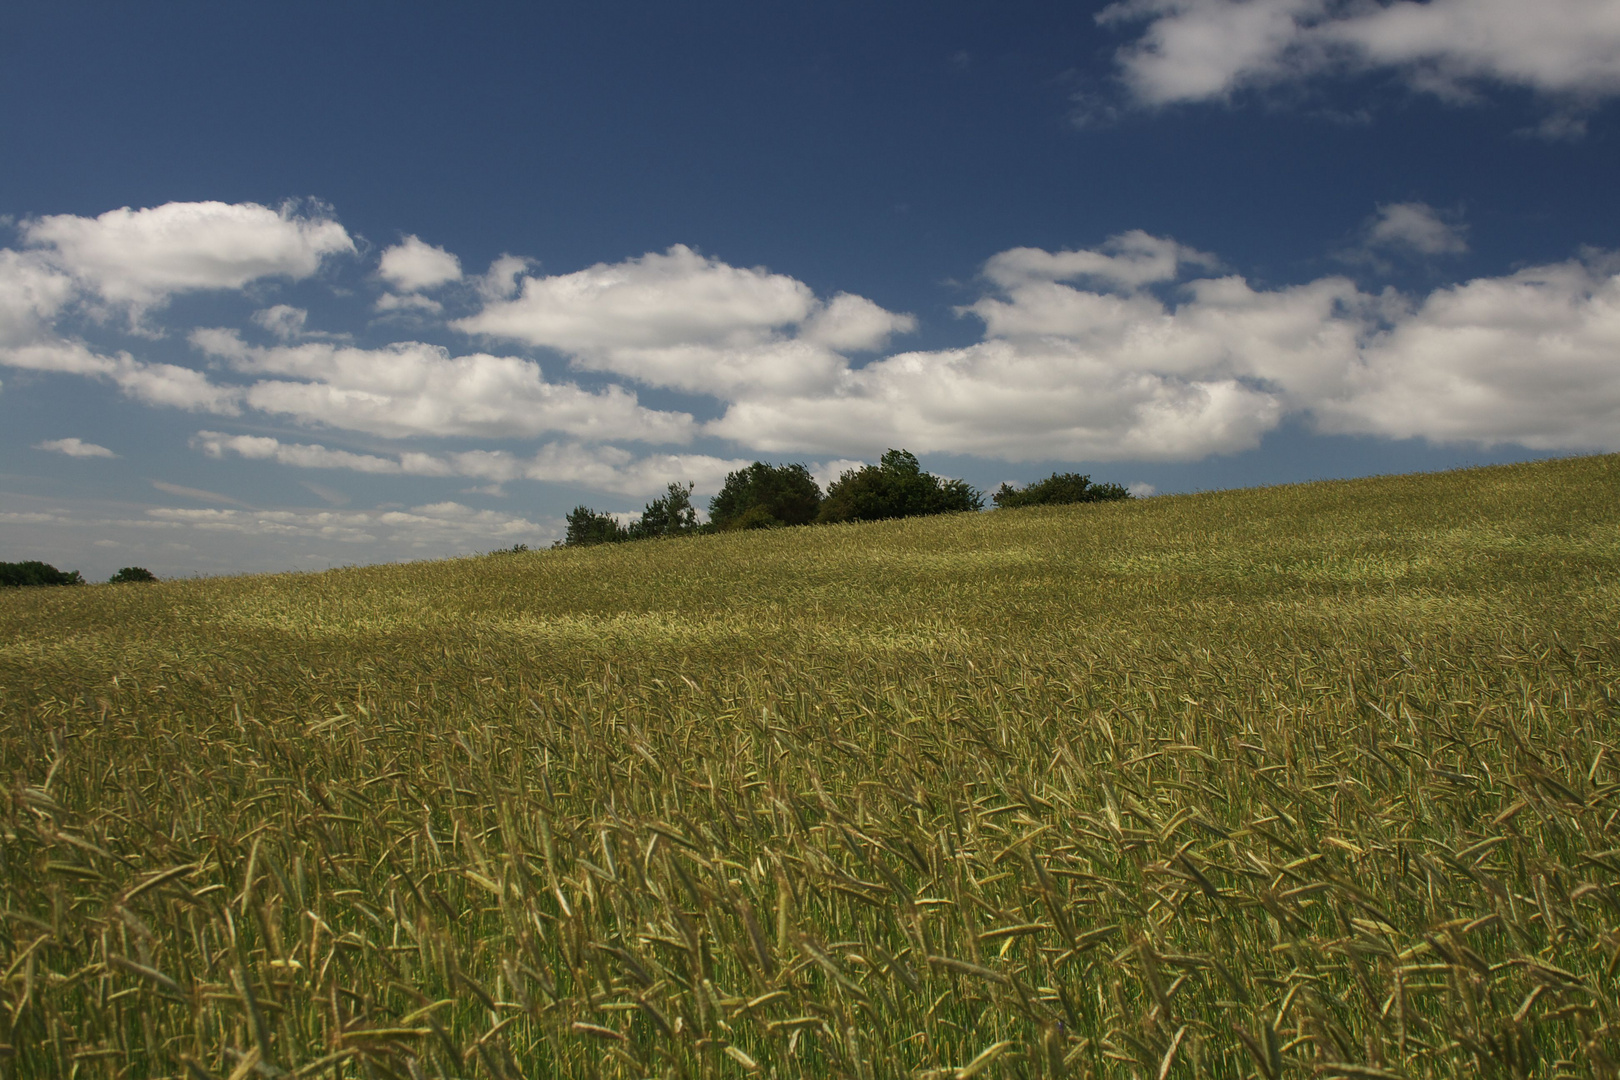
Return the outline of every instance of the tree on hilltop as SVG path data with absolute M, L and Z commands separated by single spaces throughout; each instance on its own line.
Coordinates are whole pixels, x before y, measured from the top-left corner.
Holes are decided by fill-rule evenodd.
M 757 461 L 744 469 L 729 473 L 720 492 L 709 501 L 710 523 L 718 530 L 724 531 L 807 524 L 814 521 L 822 501 L 822 493 L 806 466 L 798 463 L 776 466 Z
M 627 539 L 627 531 L 610 515 L 599 512 L 580 504 L 566 516 L 567 526 L 563 546 L 574 547 L 618 542 Z
M 817 517 L 818 522 L 868 521 L 955 512 L 981 510 L 983 505 L 982 494 L 962 480 L 947 480 L 922 470 L 916 457 L 906 450 L 888 449 L 877 465 L 868 465 L 844 473 L 830 485 Z
M 1133 498 L 1128 490 L 1117 483 L 1092 484 L 1088 475 L 1055 472 L 1048 478 L 1017 489 L 1004 482 L 991 497 L 995 505 L 1002 509 L 1039 505 L 1052 505 L 1127 500 Z
M 668 485 L 666 494 L 646 504 L 643 513 L 628 529 L 628 538 L 635 539 L 675 536 L 696 532 L 699 526 L 696 509 L 692 505 L 690 497 L 695 485 L 690 482 L 684 484 L 673 482 Z
M 66 586 L 84 584 L 83 579 L 78 571 L 62 571 L 41 561 L 30 560 L 16 563 L 0 563 L 0 587 Z

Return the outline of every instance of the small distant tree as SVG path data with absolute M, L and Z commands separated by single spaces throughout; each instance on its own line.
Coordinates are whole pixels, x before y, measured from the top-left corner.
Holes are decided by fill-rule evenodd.
M 62 586 L 84 584 L 83 579 L 78 571 L 62 571 L 44 562 L 32 560 L 15 563 L 0 563 L 0 587 Z
M 675 536 L 697 532 L 699 525 L 696 509 L 692 504 L 690 497 L 695 485 L 689 482 L 685 484 L 671 482 L 664 495 L 646 504 L 643 513 L 628 529 L 628 539 L 639 539 Z
M 1116 483 L 1093 484 L 1087 475 L 1054 472 L 1050 477 L 1021 488 L 1015 488 L 1004 482 L 992 496 L 993 504 L 1002 509 L 1039 505 L 1052 505 L 1127 500 L 1133 497 L 1127 489 Z
M 574 547 L 618 542 L 627 539 L 626 530 L 611 515 L 600 513 L 583 505 L 579 505 L 565 517 L 567 525 L 563 546 Z
M 947 480 L 923 471 L 915 456 L 904 450 L 889 449 L 882 457 L 879 464 L 848 471 L 830 485 L 817 516 L 819 522 L 865 521 L 978 510 L 983 506 L 982 494 L 962 480 Z
M 724 531 L 808 524 L 814 521 L 822 500 L 822 493 L 806 466 L 798 463 L 775 466 L 757 461 L 744 469 L 729 473 L 720 491 L 709 503 L 710 522 L 718 530 Z
M 125 567 L 120 569 L 109 578 L 109 583 L 138 583 L 155 582 L 159 579 L 148 570 L 140 567 Z

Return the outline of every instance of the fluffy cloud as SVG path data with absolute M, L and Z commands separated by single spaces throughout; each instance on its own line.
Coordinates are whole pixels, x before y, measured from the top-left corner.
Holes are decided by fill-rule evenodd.
M 72 299 L 75 290 L 72 279 L 49 264 L 41 253 L 0 249 L 0 348 L 33 342 L 49 332 L 50 321 Z
M 726 346 L 697 342 L 653 348 L 623 348 L 574 355 L 574 367 L 624 376 L 648 385 L 713 396 L 726 400 L 796 393 L 831 388 L 848 363 L 843 356 L 820 344 L 802 340 L 767 337 L 760 340 L 742 341 Z
M 241 389 L 212 383 L 204 374 L 176 364 L 144 362 L 125 352 L 107 356 L 57 332 L 55 322 L 65 309 L 87 294 L 129 306 L 132 314 L 178 290 L 238 287 L 268 274 L 301 277 L 313 273 L 325 255 L 354 248 L 342 226 L 320 217 L 299 216 L 288 206 L 277 212 L 255 204 L 171 203 L 153 209 L 112 211 L 95 218 L 59 215 L 29 220 L 20 229 L 31 250 L 0 250 L 0 364 L 19 369 L 70 374 L 113 382 L 127 395 L 147 403 L 226 415 L 239 414 Z M 303 312 L 280 306 L 262 314 L 284 327 L 295 314 L 300 326 Z
M 331 449 L 319 444 L 286 443 L 272 437 L 201 431 L 192 439 L 192 447 L 216 459 L 230 456 L 271 461 L 298 468 L 343 469 L 371 474 L 469 478 L 504 483 L 518 479 L 571 484 L 628 495 L 645 495 L 660 492 L 671 482 L 693 481 L 700 492 L 716 491 L 727 473 L 747 466 L 747 460 L 688 454 L 655 454 L 636 457 L 619 447 L 550 443 L 528 458 L 501 451 L 470 451 L 437 455 L 412 451 L 386 456 Z
M 561 351 L 576 369 L 619 376 L 596 388 L 548 380 L 535 360 L 408 341 L 367 348 L 307 331 L 304 309 L 276 304 L 251 317 L 280 342 L 257 347 L 231 329 L 193 330 L 189 340 L 210 359 L 209 371 L 103 351 L 61 335 L 56 325 L 80 296 L 133 299 L 264 272 L 269 260 L 203 275 L 194 259 L 186 277 L 127 237 L 146 237 L 170 207 L 91 218 L 44 218 L 27 226 L 33 249 L 0 252 L 0 365 L 102 380 L 143 402 L 226 416 L 251 411 L 383 438 L 552 439 L 534 450 L 348 450 L 319 443 L 202 431 L 193 445 L 210 456 L 274 461 L 292 468 L 458 479 L 491 489 L 519 479 L 561 483 L 640 497 L 681 479 L 711 490 L 746 459 L 682 453 L 631 453 L 623 442 L 669 447 L 706 434 L 751 453 L 828 457 L 827 475 L 890 446 L 1012 460 L 1186 460 L 1247 449 L 1292 415 L 1325 431 L 1478 443 L 1513 442 L 1540 449 L 1620 449 L 1620 264 L 1592 258 L 1457 284 L 1421 298 L 1363 291 L 1343 276 L 1265 289 L 1221 268 L 1217 258 L 1168 238 L 1132 230 L 1086 250 L 1017 248 L 992 256 L 983 268 L 984 295 L 957 310 L 983 327 L 979 340 L 959 348 L 851 358 L 915 328 L 915 320 L 848 293 L 825 299 L 786 275 L 731 266 L 683 247 L 562 275 L 533 276 L 530 262 L 504 255 L 476 283 L 484 306 L 458 328 Z M 1437 256 L 1467 249 L 1462 231 L 1422 202 L 1383 205 L 1366 227 L 1366 246 Z M 223 208 L 305 244 L 275 272 L 301 274 L 350 242 L 340 226 L 255 207 Z M 711 397 L 716 419 L 644 407 L 626 380 Z M 427 287 L 434 250 L 419 241 L 413 255 L 385 261 L 395 285 Z M 158 267 L 150 284 L 130 285 L 83 252 L 102 250 L 73 230 L 126 253 L 125 272 Z
M 812 290 L 793 278 L 756 269 L 737 268 L 704 256 L 681 244 L 662 254 L 652 253 L 617 264 L 599 264 L 571 274 L 524 279 L 517 297 L 488 304 L 480 313 L 456 323 L 459 329 L 577 353 L 616 348 L 651 348 L 699 342 L 715 344 L 802 320 L 815 309 Z
M 1415 202 L 1380 206 L 1367 231 L 1369 245 L 1390 248 L 1402 248 L 1425 255 L 1458 254 L 1468 251 L 1464 228 L 1445 222 L 1427 203 Z
M 472 331 L 506 334 L 568 352 L 576 366 L 715 397 L 724 409 L 702 432 L 772 454 L 879 452 L 889 445 L 1017 460 L 1186 460 L 1251 448 L 1288 415 L 1301 415 L 1328 430 L 1565 447 L 1620 445 L 1620 426 L 1603 410 L 1608 376 L 1603 364 L 1560 359 L 1556 326 L 1584 325 L 1595 342 L 1607 324 L 1602 274 L 1565 267 L 1541 271 L 1535 296 L 1562 304 L 1535 333 L 1507 326 L 1485 309 L 1441 318 L 1459 306 L 1445 290 L 1415 304 L 1393 293 L 1365 294 L 1348 278 L 1326 277 L 1294 287 L 1259 289 L 1238 275 L 1220 274 L 1217 258 L 1169 239 L 1133 230 L 1094 248 L 1053 252 L 1023 247 L 994 255 L 983 268 L 990 292 L 959 310 L 983 322 L 984 340 L 963 348 L 886 356 L 858 366 L 844 354 L 873 346 L 912 323 L 855 296 L 822 303 L 791 278 L 727 266 L 684 249 L 558 277 L 525 279 L 512 300 L 495 300 L 461 326 Z M 1368 245 L 1439 255 L 1466 249 L 1463 233 L 1421 202 L 1383 206 L 1368 227 Z M 1533 382 L 1509 374 L 1549 364 L 1566 373 L 1578 390 L 1570 399 L 1536 392 Z M 1498 278 L 1460 286 L 1458 295 L 1526 288 Z M 1448 397 L 1448 390 L 1518 405 L 1491 412 Z M 1569 409 L 1592 418 L 1579 424 L 1560 420 Z
M 1512 442 L 1543 449 L 1620 449 L 1620 278 L 1601 264 L 1568 263 L 1439 290 L 1415 306 L 1393 294 L 1367 295 L 1346 278 L 1330 277 L 1289 288 L 1257 289 L 1236 275 L 1188 280 L 1163 297 L 1136 287 L 1159 273 L 1097 272 L 1130 245 L 1124 236 L 1101 251 L 1049 253 L 1021 249 L 992 259 L 986 275 L 1005 284 L 1001 291 L 963 309 L 985 323 L 985 341 L 962 349 L 901 354 L 836 372 L 830 390 L 737 399 L 705 430 L 749 446 L 777 453 L 860 450 L 871 454 L 891 445 L 1016 460 L 1186 460 L 1253 447 L 1287 415 L 1302 415 L 1325 431 L 1481 443 Z M 1118 285 L 1114 291 L 1080 288 L 1051 279 L 1063 274 Z
M 1539 450 L 1620 448 L 1620 277 L 1613 261 L 1566 263 L 1529 269 L 1506 277 L 1480 279 L 1435 291 L 1414 312 L 1370 338 L 1347 378 L 1344 393 L 1312 406 L 1324 429 L 1403 437 L 1422 437 L 1438 442 L 1515 443 Z
M 916 327 L 916 318 L 910 315 L 890 312 L 868 299 L 852 294 L 840 293 L 806 320 L 799 335 L 803 340 L 840 352 L 874 351 L 884 348 L 893 335 L 913 332 Z
M 1489 81 L 1521 86 L 1547 94 L 1589 99 L 1620 93 L 1620 8 L 1593 0 L 1444 0 L 1346 3 L 1335 0 L 1123 0 L 1104 9 L 1097 18 L 1105 24 L 1149 23 L 1140 36 L 1118 53 L 1123 76 L 1136 97 L 1149 106 L 1224 97 L 1241 88 L 1341 71 L 1395 69 L 1415 88 L 1457 101 L 1470 97 L 1472 84 Z
M 51 262 L 106 300 L 136 309 L 154 305 L 173 293 L 190 290 L 238 288 L 255 279 L 279 275 L 299 280 L 316 272 L 324 256 L 356 250 L 344 227 L 322 215 L 302 215 L 289 205 L 276 210 L 252 203 L 170 203 L 137 211 L 126 207 L 89 218 L 72 215 L 55 215 L 24 221 L 20 230 L 26 243 L 46 253 Z
M 241 391 L 243 401 L 252 408 L 309 423 L 391 437 L 419 435 L 445 436 L 522 437 L 556 431 L 586 440 L 627 439 L 657 443 L 680 443 L 693 437 L 693 421 L 689 414 L 643 408 L 632 392 L 616 385 L 589 392 L 572 383 L 547 383 L 537 363 L 521 358 L 478 354 L 455 356 L 442 347 L 407 341 L 373 349 L 323 342 L 265 348 L 248 346 L 233 330 L 195 330 L 191 342 L 210 356 L 227 361 L 236 372 L 261 378 Z
M 486 300 L 500 300 L 509 299 L 516 294 L 520 286 L 521 276 L 532 264 L 532 260 L 509 254 L 503 254 L 493 261 L 487 272 L 476 280 L 479 293 Z
M 120 456 L 108 448 L 92 443 L 88 443 L 76 437 L 48 440 L 34 444 L 34 448 L 63 454 L 77 458 L 115 458 Z
M 617 264 L 600 264 L 572 274 L 524 278 L 511 299 L 492 299 L 479 313 L 452 324 L 460 330 L 557 349 L 569 355 L 578 368 L 622 375 L 650 385 L 724 396 L 758 392 L 785 393 L 828 384 L 845 363 L 838 352 L 877 349 L 894 333 L 908 331 L 916 324 L 911 316 L 888 312 L 865 298 L 842 293 L 823 305 L 802 281 L 763 270 L 734 267 L 678 244 L 662 254 L 652 253 Z
M 395 288 L 404 292 L 417 292 L 460 279 L 462 275 L 459 258 L 442 248 L 428 244 L 411 234 L 398 244 L 385 249 L 380 258 L 379 275 Z
M 901 354 L 849 372 L 836 394 L 738 402 L 708 428 L 711 432 L 770 452 L 835 452 L 853 447 L 874 454 L 887 446 L 905 446 L 919 452 L 956 452 L 1013 460 L 1185 459 L 1250 447 L 1278 422 L 1283 408 L 1277 396 L 1230 378 L 1189 378 L 1123 370 L 1067 341 L 992 341 L 955 351 Z

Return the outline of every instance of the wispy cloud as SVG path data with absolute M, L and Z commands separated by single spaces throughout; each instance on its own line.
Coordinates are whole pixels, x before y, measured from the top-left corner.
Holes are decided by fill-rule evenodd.
M 285 442 L 272 437 L 201 431 L 192 440 L 192 447 L 213 458 L 235 457 L 272 461 L 295 468 L 335 469 L 375 475 L 466 478 L 490 481 L 494 486 L 517 480 L 565 483 L 633 496 L 660 492 L 671 482 L 692 481 L 703 491 L 716 491 L 727 473 L 748 465 L 747 459 L 728 459 L 696 454 L 647 454 L 638 457 L 621 448 L 570 443 L 548 443 L 531 456 L 484 450 L 436 454 L 410 451 L 387 455 L 359 453 L 314 444 Z
M 86 442 L 76 437 L 40 441 L 33 448 L 60 453 L 75 458 L 116 458 L 120 456 L 113 451 L 98 444 Z
M 336 489 L 307 480 L 301 480 L 300 485 L 329 505 L 339 507 L 348 505 L 352 500 L 351 496 Z
M 216 503 L 251 509 L 251 505 L 228 495 L 157 480 L 150 480 L 152 487 L 161 492 L 203 502 Z

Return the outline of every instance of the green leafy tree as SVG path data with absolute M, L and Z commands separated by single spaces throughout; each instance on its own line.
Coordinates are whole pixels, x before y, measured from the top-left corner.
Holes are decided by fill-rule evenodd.
M 629 539 L 639 539 L 675 536 L 696 532 L 699 526 L 697 515 L 690 498 L 694 484 L 670 483 L 666 494 L 648 503 L 639 519 L 630 525 L 628 532 Z
M 142 583 L 155 582 L 159 579 L 148 570 L 140 567 L 125 567 L 120 569 L 109 578 L 109 583 Z
M 1004 482 L 992 496 L 993 504 L 1002 509 L 1039 505 L 1052 505 L 1127 500 L 1132 497 L 1129 491 L 1121 485 L 1113 483 L 1093 484 L 1087 475 L 1054 472 L 1050 477 L 1021 488 L 1015 488 Z
M 563 546 L 574 547 L 619 542 L 628 538 L 627 531 L 612 516 L 598 512 L 583 505 L 579 505 L 565 517 L 567 525 Z
M 720 491 L 709 503 L 710 521 L 716 529 L 724 531 L 807 524 L 814 521 L 822 500 L 822 493 L 806 466 L 798 463 L 775 466 L 757 461 L 744 469 L 729 473 Z
M 83 580 L 78 571 L 62 571 L 44 562 L 31 560 L 17 563 L 0 563 L 0 587 L 62 586 L 84 584 Z
M 831 484 L 817 516 L 819 522 L 867 521 L 983 509 L 982 494 L 962 480 L 947 480 L 923 471 L 916 457 L 904 450 L 889 449 L 882 457 L 879 464 L 848 471 Z

